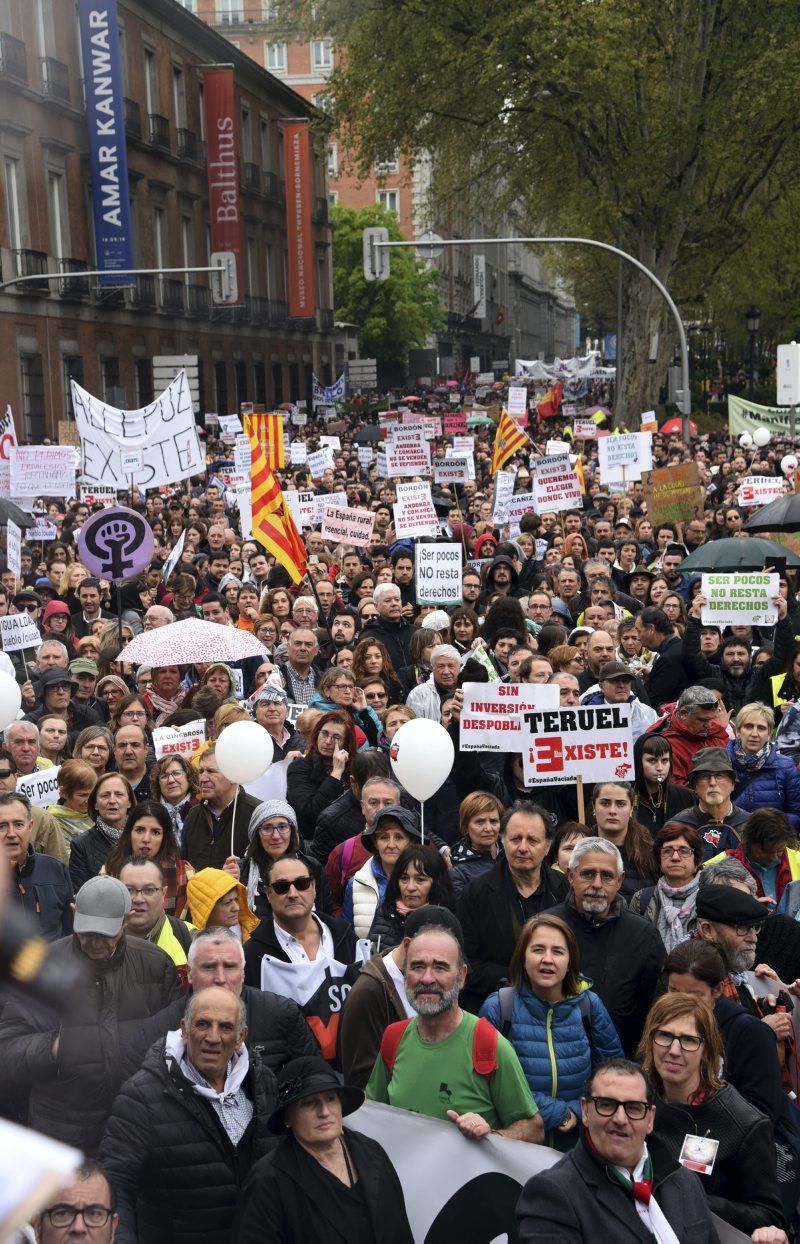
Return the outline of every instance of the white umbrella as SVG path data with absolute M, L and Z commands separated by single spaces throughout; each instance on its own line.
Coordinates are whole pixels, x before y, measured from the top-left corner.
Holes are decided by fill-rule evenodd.
M 263 644 L 251 633 L 234 627 L 197 619 L 189 618 L 141 633 L 123 650 L 126 663 L 156 667 L 162 666 L 235 661 L 251 657 L 268 658 L 270 654 Z

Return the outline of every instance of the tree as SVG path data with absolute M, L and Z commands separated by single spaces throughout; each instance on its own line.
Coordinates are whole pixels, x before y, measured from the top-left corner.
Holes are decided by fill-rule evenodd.
M 434 151 L 440 195 L 453 205 L 480 198 L 482 219 L 513 206 L 522 233 L 581 234 L 619 245 L 649 267 L 680 301 L 695 305 L 705 297 L 721 270 L 747 255 L 749 242 L 797 176 L 800 99 L 795 87 L 800 59 L 795 7 L 780 0 L 492 0 L 313 0 L 301 0 L 305 22 L 314 21 L 345 49 L 331 83 L 334 122 L 345 144 L 358 152 L 364 170 L 391 147 L 410 155 Z M 676 340 L 662 298 L 646 279 L 628 266 L 624 279 L 623 381 L 619 412 L 633 417 L 650 404 Z M 659 332 L 659 367 L 648 367 L 649 345 Z M 575 257 L 565 251 L 558 260 L 562 271 L 572 271 Z
M 410 346 L 425 346 L 429 336 L 444 323 L 442 305 L 436 287 L 438 273 L 419 262 L 412 248 L 391 250 L 390 275 L 386 281 L 367 282 L 363 274 L 362 243 L 363 229 L 380 225 L 388 229 L 390 240 L 402 240 L 396 216 L 378 206 L 356 210 L 336 205 L 332 210 L 334 306 L 337 320 L 357 325 L 361 354 L 388 366 L 405 365 Z

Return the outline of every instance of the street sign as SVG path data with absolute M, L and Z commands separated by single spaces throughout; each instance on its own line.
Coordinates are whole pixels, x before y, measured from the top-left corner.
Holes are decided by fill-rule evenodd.
M 389 239 L 388 229 L 384 227 L 371 227 L 365 229 L 363 233 L 363 271 L 366 281 L 380 281 L 388 279 L 390 272 L 390 252 L 386 249 L 377 247 L 375 243 L 388 243 Z
M 776 369 L 777 391 L 777 406 L 791 406 L 800 405 L 800 345 L 794 341 L 788 344 L 780 344 L 777 348 L 777 365 Z
M 213 305 L 228 305 L 238 303 L 238 288 L 236 258 L 233 252 L 213 252 L 210 257 L 211 266 L 218 269 L 218 273 L 212 273 L 211 295 Z
M 416 242 L 416 246 L 420 260 L 431 262 L 441 257 L 443 250 L 443 240 L 441 236 L 431 230 L 427 230 L 420 235 Z

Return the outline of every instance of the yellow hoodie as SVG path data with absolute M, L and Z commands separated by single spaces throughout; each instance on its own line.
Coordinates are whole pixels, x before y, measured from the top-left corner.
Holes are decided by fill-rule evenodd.
M 239 909 L 239 924 L 241 928 L 243 942 L 247 941 L 250 935 L 261 921 L 248 909 L 246 888 L 230 874 L 220 869 L 207 867 L 194 874 L 187 883 L 187 895 L 192 923 L 199 929 L 205 929 L 217 902 L 228 894 L 231 890 L 236 889 Z

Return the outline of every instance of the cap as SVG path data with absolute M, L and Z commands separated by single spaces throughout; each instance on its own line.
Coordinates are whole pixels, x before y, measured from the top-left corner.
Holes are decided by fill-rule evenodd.
M 69 670 L 52 667 L 42 672 L 39 682 L 41 690 L 44 690 L 50 687 L 64 685 L 71 685 L 73 680 Z
M 93 661 L 87 658 L 76 658 L 69 663 L 69 671 L 74 675 L 79 675 L 81 674 L 90 675 L 96 678 L 99 676 L 99 670 L 97 664 Z
M 417 842 L 421 841 L 421 833 L 419 819 L 416 813 L 398 804 L 395 804 L 381 810 L 376 817 L 372 827 L 364 831 L 361 836 L 362 843 L 369 851 L 374 853 L 374 838 L 383 823 L 390 820 L 398 823 L 406 834 Z
M 689 774 L 689 782 L 700 773 L 728 773 L 732 778 L 736 778 L 736 774 L 726 750 L 719 747 L 707 747 L 699 750 L 694 756 L 691 770 Z
M 746 891 L 733 886 L 711 884 L 699 887 L 696 903 L 696 913 L 697 917 L 728 925 L 754 925 L 762 923 L 767 918 L 768 912 L 764 905 Z
M 464 949 L 464 941 L 462 925 L 458 917 L 453 912 L 446 908 L 431 904 L 414 909 L 406 916 L 404 927 L 404 937 L 409 938 L 415 936 L 417 932 L 427 924 L 442 925 L 452 932 L 462 950 Z
M 633 680 L 634 676 L 631 670 L 621 662 L 617 661 L 610 661 L 601 666 L 599 673 L 598 681 L 621 679 L 624 678 Z
M 288 698 L 287 694 L 284 690 L 269 683 L 265 682 L 256 694 L 252 698 L 254 703 L 262 701 L 275 702 L 275 703 L 288 704 Z
M 41 605 L 41 600 L 37 593 L 32 589 L 26 589 L 19 592 L 12 597 L 12 603 L 16 606 L 23 603 L 32 603 L 37 605 Z
M 571 645 L 574 644 L 575 639 L 582 636 L 588 636 L 594 633 L 594 628 L 586 626 L 580 626 L 572 629 L 569 634 L 567 642 Z
M 35 586 L 38 593 L 43 590 L 53 593 L 54 595 L 58 595 L 58 589 L 51 579 L 45 576 L 36 579 Z
M 92 933 L 113 937 L 121 932 L 125 918 L 131 908 L 131 898 L 126 886 L 118 879 L 103 875 L 91 878 L 79 889 L 75 901 L 73 928 L 75 933 Z

